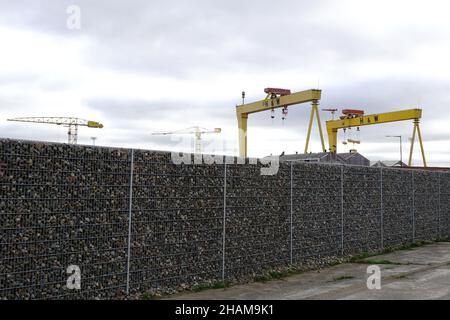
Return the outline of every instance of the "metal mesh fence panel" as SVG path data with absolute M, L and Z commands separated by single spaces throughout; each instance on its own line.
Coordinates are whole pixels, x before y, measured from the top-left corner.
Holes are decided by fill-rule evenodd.
M 441 216 L 440 224 L 441 228 L 440 232 L 442 238 L 443 237 L 450 235 L 450 173 L 440 173 L 440 218 Z
M 56 298 L 112 297 L 122 294 L 125 282 L 127 231 L 125 227 L 128 191 L 126 187 L 129 179 L 128 151 L 108 149 L 34 143 L 23 143 L 7 140 L 0 143 L 2 170 L 0 181 L 2 189 L 0 203 L 0 297 L 5 298 L 37 299 Z M 77 265 L 82 269 L 83 279 L 81 290 L 70 291 L 65 288 L 68 275 L 66 271 L 69 265 Z
M 163 153 L 143 151 L 135 151 L 134 160 L 134 171 L 130 275 L 130 286 L 133 292 L 156 291 L 166 291 L 185 288 L 208 281 L 221 280 L 222 268 L 222 254 L 223 204 L 224 190 L 223 186 L 224 172 L 224 165 L 190 164 L 172 164 L 170 153 Z
M 0 299 L 48 299 L 121 298 L 146 292 L 170 292 L 220 280 L 245 281 L 270 270 L 287 268 L 292 264 L 306 269 L 318 267 L 348 256 L 378 251 L 387 247 L 395 247 L 417 240 L 430 240 L 450 235 L 450 173 L 304 163 L 281 163 L 276 175 L 261 175 L 262 164 L 239 164 L 235 157 L 229 164 L 173 164 L 170 153 L 20 141 L 0 140 Z M 67 268 L 76 264 L 81 270 L 81 290 L 69 290 L 66 285 L 68 277 Z
M 281 163 L 277 174 L 270 176 L 260 174 L 261 165 L 244 165 L 236 164 L 227 164 L 226 227 L 225 273 L 227 279 L 238 279 L 253 276 L 271 268 L 286 266 L 289 262 L 290 198 L 290 166 Z
M 293 205 L 293 259 L 294 263 L 304 266 L 319 266 L 341 255 L 342 249 L 342 219 L 341 166 L 300 163 L 293 163 L 293 193 L 292 197 Z
M 383 245 L 386 247 L 392 247 L 404 245 L 413 241 L 413 191 L 412 174 L 408 171 L 399 169 L 393 170 L 382 169 L 383 212 Z
M 344 167 L 344 184 L 343 188 L 344 200 L 344 255 L 353 255 L 380 250 L 381 246 L 381 223 L 382 219 L 381 215 L 383 210 L 381 202 L 381 172 L 378 168 L 362 167 Z
M 414 173 L 414 195 L 415 217 L 414 228 L 415 232 L 414 237 L 415 241 L 420 240 L 431 240 L 439 237 L 440 229 L 439 221 L 440 217 L 439 212 L 439 174 L 434 172 L 423 172 L 419 171 Z

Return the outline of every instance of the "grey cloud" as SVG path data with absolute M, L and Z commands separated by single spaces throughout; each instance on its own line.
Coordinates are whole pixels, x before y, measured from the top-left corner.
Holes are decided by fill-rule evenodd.
M 313 70 L 323 64 L 322 55 L 332 51 L 337 58 L 332 67 L 349 64 L 368 58 L 401 59 L 410 53 L 410 47 L 420 42 L 423 46 L 435 39 L 423 31 L 424 26 L 419 25 L 411 30 L 400 29 L 391 31 L 389 35 L 371 38 L 357 28 L 329 25 L 323 21 L 307 19 L 314 12 L 326 7 L 326 1 L 305 6 L 306 1 L 296 2 L 279 2 L 275 11 L 271 2 L 258 1 L 254 2 L 228 1 L 224 2 L 201 1 L 186 5 L 154 7 L 142 6 L 139 13 L 133 12 L 132 5 L 121 11 L 124 15 L 122 19 L 131 23 L 112 23 L 100 16 L 100 28 L 93 27 L 92 32 L 96 42 L 93 49 L 103 57 L 102 62 L 107 65 L 147 72 L 177 76 L 189 76 L 201 72 L 207 74 L 227 69 L 244 70 L 251 72 L 264 69 L 270 72 L 280 70 Z M 86 33 L 91 31 L 88 25 Z
M 54 141 L 63 142 L 67 142 L 67 131 L 62 128 L 51 125 L 40 124 L 36 124 L 9 122 L 5 122 L 0 125 L 0 137 L 9 138 L 31 140 Z
M 0 85 L 20 85 L 32 83 L 38 80 L 40 76 L 33 74 L 2 74 L 0 77 Z
M 343 85 L 330 85 L 322 88 L 322 99 L 320 102 L 320 108 L 338 108 L 339 110 L 347 108 L 365 110 L 366 114 L 375 114 L 385 112 L 397 111 L 405 109 L 416 108 L 420 106 L 424 111 L 423 116 L 423 121 L 438 119 L 446 112 L 450 103 L 450 97 L 448 93 L 450 90 L 450 84 L 441 82 L 435 80 L 388 78 L 382 78 L 369 81 L 361 81 L 356 83 L 344 81 Z M 310 106 L 307 103 L 302 105 L 294 106 L 289 107 L 290 112 L 288 118 L 284 125 L 289 128 L 297 128 L 306 126 L 309 119 Z M 271 124 L 270 115 L 270 111 L 260 115 L 252 115 L 250 121 L 255 125 L 266 125 Z M 276 126 L 280 126 L 281 111 L 276 109 Z M 322 112 L 322 121 L 328 120 L 330 117 L 329 113 Z M 260 99 L 265 98 L 262 93 Z
M 319 76 L 324 83 L 321 108 L 338 107 L 362 108 L 369 114 L 416 107 L 420 99 L 424 111 L 424 122 L 441 119 L 450 103 L 449 84 L 442 80 L 425 78 L 419 73 L 409 78 L 383 78 L 366 81 L 350 78 L 345 71 L 360 61 L 400 61 L 411 54 L 418 45 L 433 48 L 433 43 L 446 39 L 444 31 L 438 29 L 439 21 L 434 24 L 427 23 L 432 17 L 422 17 L 415 25 L 399 26 L 375 36 L 367 36 L 366 31 L 351 26 L 352 12 L 348 14 L 349 25 L 335 25 L 313 17 L 326 8 L 329 1 L 257 1 L 144 1 L 68 0 L 0 1 L 0 25 L 40 31 L 61 39 L 67 37 L 86 37 L 89 44 L 84 59 L 89 65 L 119 72 L 127 71 L 188 81 L 193 77 L 207 79 L 211 74 L 232 73 L 238 70 L 250 74 L 266 72 L 268 85 L 278 86 L 270 82 L 274 75 L 281 76 L 283 72 L 314 73 L 320 67 L 332 74 L 341 74 L 342 78 L 340 85 L 327 85 L 327 74 Z M 124 142 L 148 142 L 147 135 L 133 132 L 152 126 L 157 120 L 177 128 L 195 125 L 194 121 L 203 115 L 217 119 L 218 125 L 236 125 L 234 106 L 241 92 L 231 93 L 225 92 L 223 97 L 201 103 L 160 97 L 152 101 L 120 99 L 114 100 L 104 97 L 85 97 L 85 103 L 91 110 L 100 112 L 105 123 L 105 134 L 111 134 L 110 141 Z M 271 124 L 270 113 L 250 116 L 249 135 L 254 127 L 279 128 L 305 136 L 310 107 L 291 107 L 288 119 L 282 127 L 278 109 L 275 125 Z M 26 84 L 35 84 L 43 91 L 59 91 L 72 89 L 65 79 L 53 79 L 40 75 L 2 75 L 0 85 L 11 84 L 22 87 Z M 385 134 L 411 133 L 410 122 L 362 130 L 363 139 L 379 143 L 386 143 Z M 78 4 L 82 10 L 82 31 L 69 31 L 66 27 L 66 7 L 71 4 Z M 16 106 L 20 111 L 33 105 L 32 97 L 13 97 L 2 90 L 0 97 L 2 112 L 9 106 Z M 151 137 L 156 145 L 171 145 L 171 140 L 163 137 Z M 424 138 L 433 141 L 444 138 L 431 132 L 424 132 Z M 383 17 L 374 17 L 374 21 L 383 22 Z M 322 121 L 330 117 L 322 112 Z M 328 59 L 328 53 L 336 59 Z
M 153 119 L 151 118 L 163 117 L 168 114 L 177 110 L 177 105 L 166 101 L 161 101 L 157 102 L 153 101 L 135 100 L 126 100 L 98 99 L 89 99 L 85 101 L 86 105 L 93 110 L 100 111 L 104 117 L 119 120 L 121 121 L 125 119 L 130 120 L 139 120 L 145 118 Z
M 189 119 L 193 114 L 198 115 L 206 115 L 209 117 L 217 117 L 224 121 L 229 120 L 229 122 L 234 121 L 234 105 L 225 101 L 205 102 L 201 103 L 197 102 L 161 100 L 153 100 L 149 101 L 141 100 L 130 100 L 124 99 L 120 100 L 94 98 L 85 100 L 85 105 L 91 109 L 101 112 L 103 116 L 118 125 L 125 122 L 129 123 L 139 121 L 148 120 L 148 122 L 169 120 L 175 117 L 181 119 Z M 177 122 L 177 126 L 181 125 Z
M 114 136 L 110 141 L 117 144 L 129 143 L 127 144 L 136 143 L 150 143 L 157 146 L 164 147 L 169 147 L 178 145 L 181 141 L 181 138 L 174 137 L 168 136 L 163 136 L 151 135 L 151 132 L 145 131 L 133 130 L 127 129 L 129 130 L 118 130 L 118 134 Z
M 450 99 L 447 94 L 450 89 L 450 84 L 432 79 L 424 79 L 382 78 L 369 81 L 361 81 L 357 83 L 353 83 L 330 87 L 324 92 L 322 102 L 332 106 L 357 107 L 365 109 L 371 114 L 390 111 L 400 110 L 403 108 L 415 108 L 421 106 L 427 108 L 427 113 L 435 115 L 437 111 L 444 111 L 446 108 L 445 104 L 450 102 Z
M 337 58 L 336 64 L 346 64 L 371 57 L 400 58 L 408 53 L 410 46 L 418 42 L 425 44 L 433 39 L 426 31 L 426 26 L 419 25 L 408 32 L 400 28 L 383 37 L 369 38 L 360 29 L 343 26 L 329 25 L 324 21 L 308 19 L 316 13 L 327 8 L 328 1 L 278 1 L 274 9 L 273 3 L 269 1 L 147 1 L 140 0 L 128 1 L 75 1 L 82 8 L 82 31 L 72 32 L 67 30 L 65 8 L 74 1 L 41 1 L 31 2 L 18 1 L 13 5 L 2 3 L 7 15 L 17 16 L 12 21 L 20 25 L 62 36 L 87 36 L 92 39 L 91 53 L 86 57 L 90 63 L 120 70 L 169 75 L 175 77 L 187 77 L 202 73 L 209 74 L 230 68 L 252 72 L 263 68 L 269 72 L 283 69 L 312 70 L 323 63 L 320 58 L 322 53 L 333 52 Z M 401 34 L 402 41 L 397 40 Z

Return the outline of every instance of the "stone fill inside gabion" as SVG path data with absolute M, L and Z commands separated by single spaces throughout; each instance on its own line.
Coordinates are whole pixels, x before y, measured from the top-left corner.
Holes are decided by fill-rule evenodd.
M 440 236 L 443 237 L 450 234 L 450 173 L 439 173 L 439 180 L 440 184 L 439 193 L 440 202 L 439 211 L 439 216 Z
M 274 269 L 285 266 L 289 263 L 289 218 L 290 206 L 289 169 L 285 164 L 281 165 L 276 175 L 264 176 L 260 174 L 261 165 L 243 165 L 235 164 L 226 166 L 226 203 L 225 266 L 226 278 L 232 280 L 254 276 L 268 269 Z
M 127 212 L 128 194 L 127 189 L 130 167 L 129 150 L 84 147 L 59 144 L 31 143 L 3 139 L 0 143 L 1 181 L 0 220 L 0 297 L 11 299 L 34 299 L 63 297 L 67 295 L 78 297 L 110 297 L 121 293 L 125 281 L 127 234 Z M 65 269 L 70 265 L 78 265 L 83 273 L 83 290 L 75 293 L 66 289 L 67 274 Z
M 293 262 L 297 264 L 305 264 L 314 267 L 320 266 L 325 263 L 341 255 L 342 251 L 342 201 L 341 184 L 342 168 L 338 166 L 311 164 L 300 164 L 292 164 L 292 193 L 293 237 L 292 250 Z
M 413 177 L 414 205 L 414 240 L 430 240 L 439 236 L 440 224 L 439 201 L 439 175 L 435 173 L 431 175 L 426 172 L 416 172 Z
M 207 165 L 173 164 L 170 159 L 170 153 L 158 153 L 146 151 L 135 151 L 134 158 L 133 207 L 132 216 L 131 269 L 131 286 L 135 292 L 154 291 L 169 291 L 179 287 L 187 287 L 191 284 L 221 279 L 222 269 L 222 245 L 224 186 L 224 165 Z
M 195 285 L 225 280 L 237 282 L 250 280 L 270 270 L 282 270 L 288 268 L 317 268 L 353 255 L 376 251 L 421 240 L 429 240 L 450 235 L 450 174 L 446 173 L 317 164 L 282 162 L 276 175 L 266 176 L 260 174 L 261 164 L 237 164 L 237 159 L 227 164 L 174 164 L 168 152 L 82 146 L 2 139 L 0 145 L 0 299 L 95 299 L 122 298 L 138 296 L 144 292 L 165 293 L 191 288 Z M 81 269 L 81 290 L 69 290 L 66 285 L 68 277 L 67 267 L 75 264 Z
M 380 248 L 381 234 L 382 205 L 381 190 L 381 172 L 378 168 L 362 167 L 345 167 L 344 172 L 343 186 L 344 194 L 344 217 L 343 221 L 344 231 L 344 253 L 353 255 L 358 254 L 375 251 Z
M 387 247 L 404 245 L 413 241 L 413 219 L 414 221 L 413 202 L 414 197 L 413 188 L 413 172 L 400 170 L 382 170 L 382 185 L 383 195 L 382 193 L 383 208 L 382 212 L 383 216 L 383 245 Z

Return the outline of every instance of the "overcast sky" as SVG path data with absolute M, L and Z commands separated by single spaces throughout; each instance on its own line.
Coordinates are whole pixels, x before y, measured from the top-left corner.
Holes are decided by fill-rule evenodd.
M 229 154 L 237 153 L 237 129 L 235 106 L 241 99 L 241 91 L 246 90 L 248 102 L 264 98 L 264 87 L 280 87 L 298 91 L 314 88 L 323 89 L 321 108 L 363 108 L 368 114 L 420 107 L 424 110 L 422 128 L 429 165 L 450 165 L 450 4 L 446 1 L 385 0 L 369 1 L 346 0 L 332 1 L 224 1 L 86 0 L 80 1 L 50 0 L 0 1 L 0 137 L 66 142 L 66 129 L 56 126 L 6 122 L 7 118 L 27 116 L 72 116 L 103 122 L 104 129 L 79 128 L 79 143 L 91 144 L 90 137 L 96 136 L 98 145 L 189 151 L 189 141 L 180 145 L 179 137 L 151 136 L 152 131 L 181 129 L 197 125 L 208 128 L 222 127 L 221 135 L 205 135 L 205 150 Z M 272 122 L 269 112 L 249 116 L 249 156 L 303 152 L 309 114 L 309 104 L 290 107 L 288 119 L 282 123 L 280 109 Z M 403 135 L 405 158 L 409 149 L 408 140 L 412 133 L 412 122 L 362 127 L 360 135 L 362 143 L 357 149 L 372 160 L 399 158 L 398 141 L 385 135 Z M 81 11 L 81 29 L 69 29 L 67 7 L 77 5 Z M 312 151 L 321 151 L 316 129 L 313 133 Z M 348 151 L 349 146 L 343 145 L 341 135 L 337 151 Z M 415 163 L 420 165 L 420 155 L 416 147 Z M 330 118 L 329 114 L 321 112 L 323 123 Z

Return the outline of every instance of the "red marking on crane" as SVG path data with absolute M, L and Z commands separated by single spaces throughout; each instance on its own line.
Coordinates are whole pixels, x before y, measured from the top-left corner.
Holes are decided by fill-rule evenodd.
M 345 115 L 364 115 L 364 110 L 350 109 L 343 109 L 342 112 Z
M 291 90 L 287 89 L 275 88 L 265 88 L 264 91 L 265 93 L 270 94 L 288 95 L 291 94 Z

